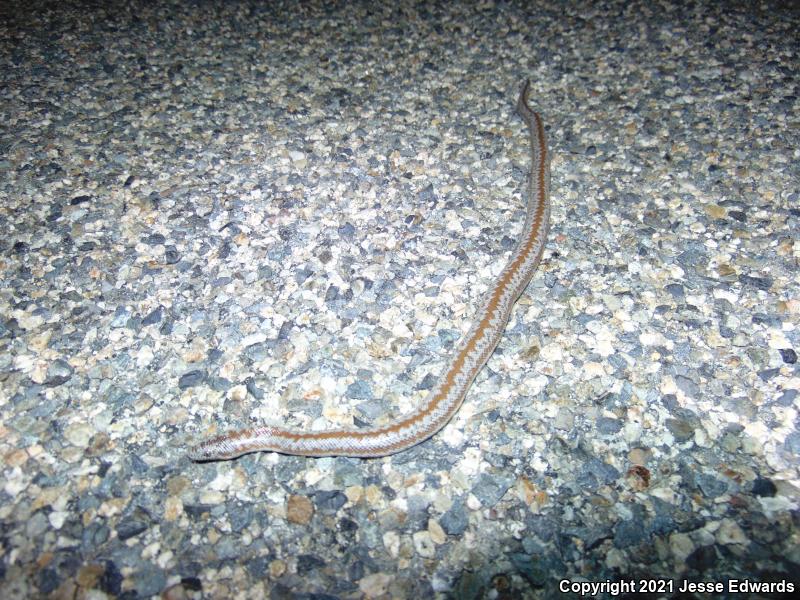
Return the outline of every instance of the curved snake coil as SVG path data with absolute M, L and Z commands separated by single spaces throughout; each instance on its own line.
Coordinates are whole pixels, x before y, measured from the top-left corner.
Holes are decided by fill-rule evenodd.
M 441 430 L 459 409 L 470 386 L 495 349 L 505 329 L 513 306 L 529 282 L 541 259 L 549 226 L 550 207 L 549 192 L 550 182 L 548 150 L 542 118 L 527 105 L 530 84 L 528 80 L 522 88 L 517 104 L 517 110 L 529 129 L 532 156 L 526 217 L 520 240 L 500 276 L 487 294 L 470 330 L 459 344 L 446 369 L 423 403 L 411 413 L 390 424 L 359 429 L 335 429 L 324 431 L 300 431 L 270 425 L 229 432 L 204 441 L 190 449 L 189 456 L 194 461 L 226 460 L 257 451 L 270 451 L 286 454 L 318 457 L 325 456 L 378 457 L 403 451 L 429 438 Z

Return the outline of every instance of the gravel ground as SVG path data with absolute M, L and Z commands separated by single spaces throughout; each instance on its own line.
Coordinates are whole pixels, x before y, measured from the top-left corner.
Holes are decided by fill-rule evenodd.
M 799 12 L 789 4 L 696 2 L 418 3 L 5 2 L 0 9 L 0 346 L 0 597 L 19 598 L 551 598 L 581 582 L 603 584 L 582 597 L 737 598 L 742 586 L 764 585 L 748 597 L 778 597 L 784 586 L 798 586 L 800 284 L 798 280 L 800 197 Z M 544 116 L 554 156 L 552 167 L 553 224 L 543 263 L 515 310 L 506 334 L 453 422 L 431 440 L 407 452 L 377 460 L 299 458 L 263 453 L 227 462 L 194 464 L 184 456 L 187 445 L 218 431 L 250 423 L 279 422 L 312 429 L 386 422 L 412 409 L 430 388 L 520 233 L 528 159 L 527 135 L 514 107 L 520 83 L 532 79 L 532 103 Z M 695 582 L 718 582 L 716 594 L 678 590 Z

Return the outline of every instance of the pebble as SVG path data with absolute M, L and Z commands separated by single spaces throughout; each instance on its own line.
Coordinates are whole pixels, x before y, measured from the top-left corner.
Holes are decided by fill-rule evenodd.
M 412 537 L 416 553 L 420 556 L 426 558 L 431 558 L 435 556 L 436 550 L 435 545 L 431 537 L 430 531 L 419 531 L 414 533 Z
M 448 511 L 443 514 L 439 521 L 444 531 L 449 535 L 457 536 L 463 534 L 467 528 L 469 523 L 463 502 L 456 501 Z
M 286 515 L 289 522 L 300 524 L 306 524 L 310 521 L 314 511 L 313 505 L 305 496 L 290 495 L 287 500 Z
M 90 440 L 95 432 L 93 428 L 87 423 L 79 423 L 71 423 L 64 431 L 64 435 L 65 439 L 75 446 L 82 448 L 88 446 Z

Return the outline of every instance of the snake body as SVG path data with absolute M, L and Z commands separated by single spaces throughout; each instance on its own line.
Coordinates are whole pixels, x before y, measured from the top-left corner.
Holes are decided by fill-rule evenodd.
M 447 367 L 422 404 L 411 413 L 390 424 L 359 429 L 335 429 L 323 431 L 302 431 L 269 425 L 229 432 L 204 441 L 190 449 L 189 456 L 194 461 L 226 460 L 257 451 L 270 451 L 286 454 L 318 457 L 325 456 L 378 457 L 403 451 L 429 438 L 441 430 L 459 409 L 470 386 L 495 349 L 506 327 L 512 308 L 529 282 L 541 259 L 549 226 L 550 207 L 549 190 L 550 184 L 549 155 L 543 122 L 540 115 L 528 106 L 529 81 L 522 86 L 516 109 L 528 127 L 532 154 L 525 222 L 520 239 L 507 264 L 485 298 L 472 327 L 459 344 Z

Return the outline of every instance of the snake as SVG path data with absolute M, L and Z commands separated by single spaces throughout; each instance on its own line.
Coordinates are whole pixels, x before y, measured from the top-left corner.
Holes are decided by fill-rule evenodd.
M 458 411 L 472 383 L 496 348 L 505 330 L 513 307 L 531 279 L 541 260 L 549 227 L 551 207 L 550 198 L 550 156 L 542 117 L 529 106 L 528 99 L 532 83 L 528 80 L 522 85 L 516 108 L 528 129 L 531 151 L 531 162 L 528 184 L 525 221 L 519 239 L 503 270 L 484 296 L 471 328 L 458 344 L 446 367 L 422 403 L 412 411 L 386 424 L 355 428 L 343 428 L 315 431 L 304 431 L 276 425 L 267 425 L 227 432 L 194 445 L 188 450 L 188 458 L 198 462 L 228 460 L 250 453 L 264 451 L 311 457 L 338 456 L 369 458 L 391 455 L 408 449 L 432 437 L 444 427 Z

